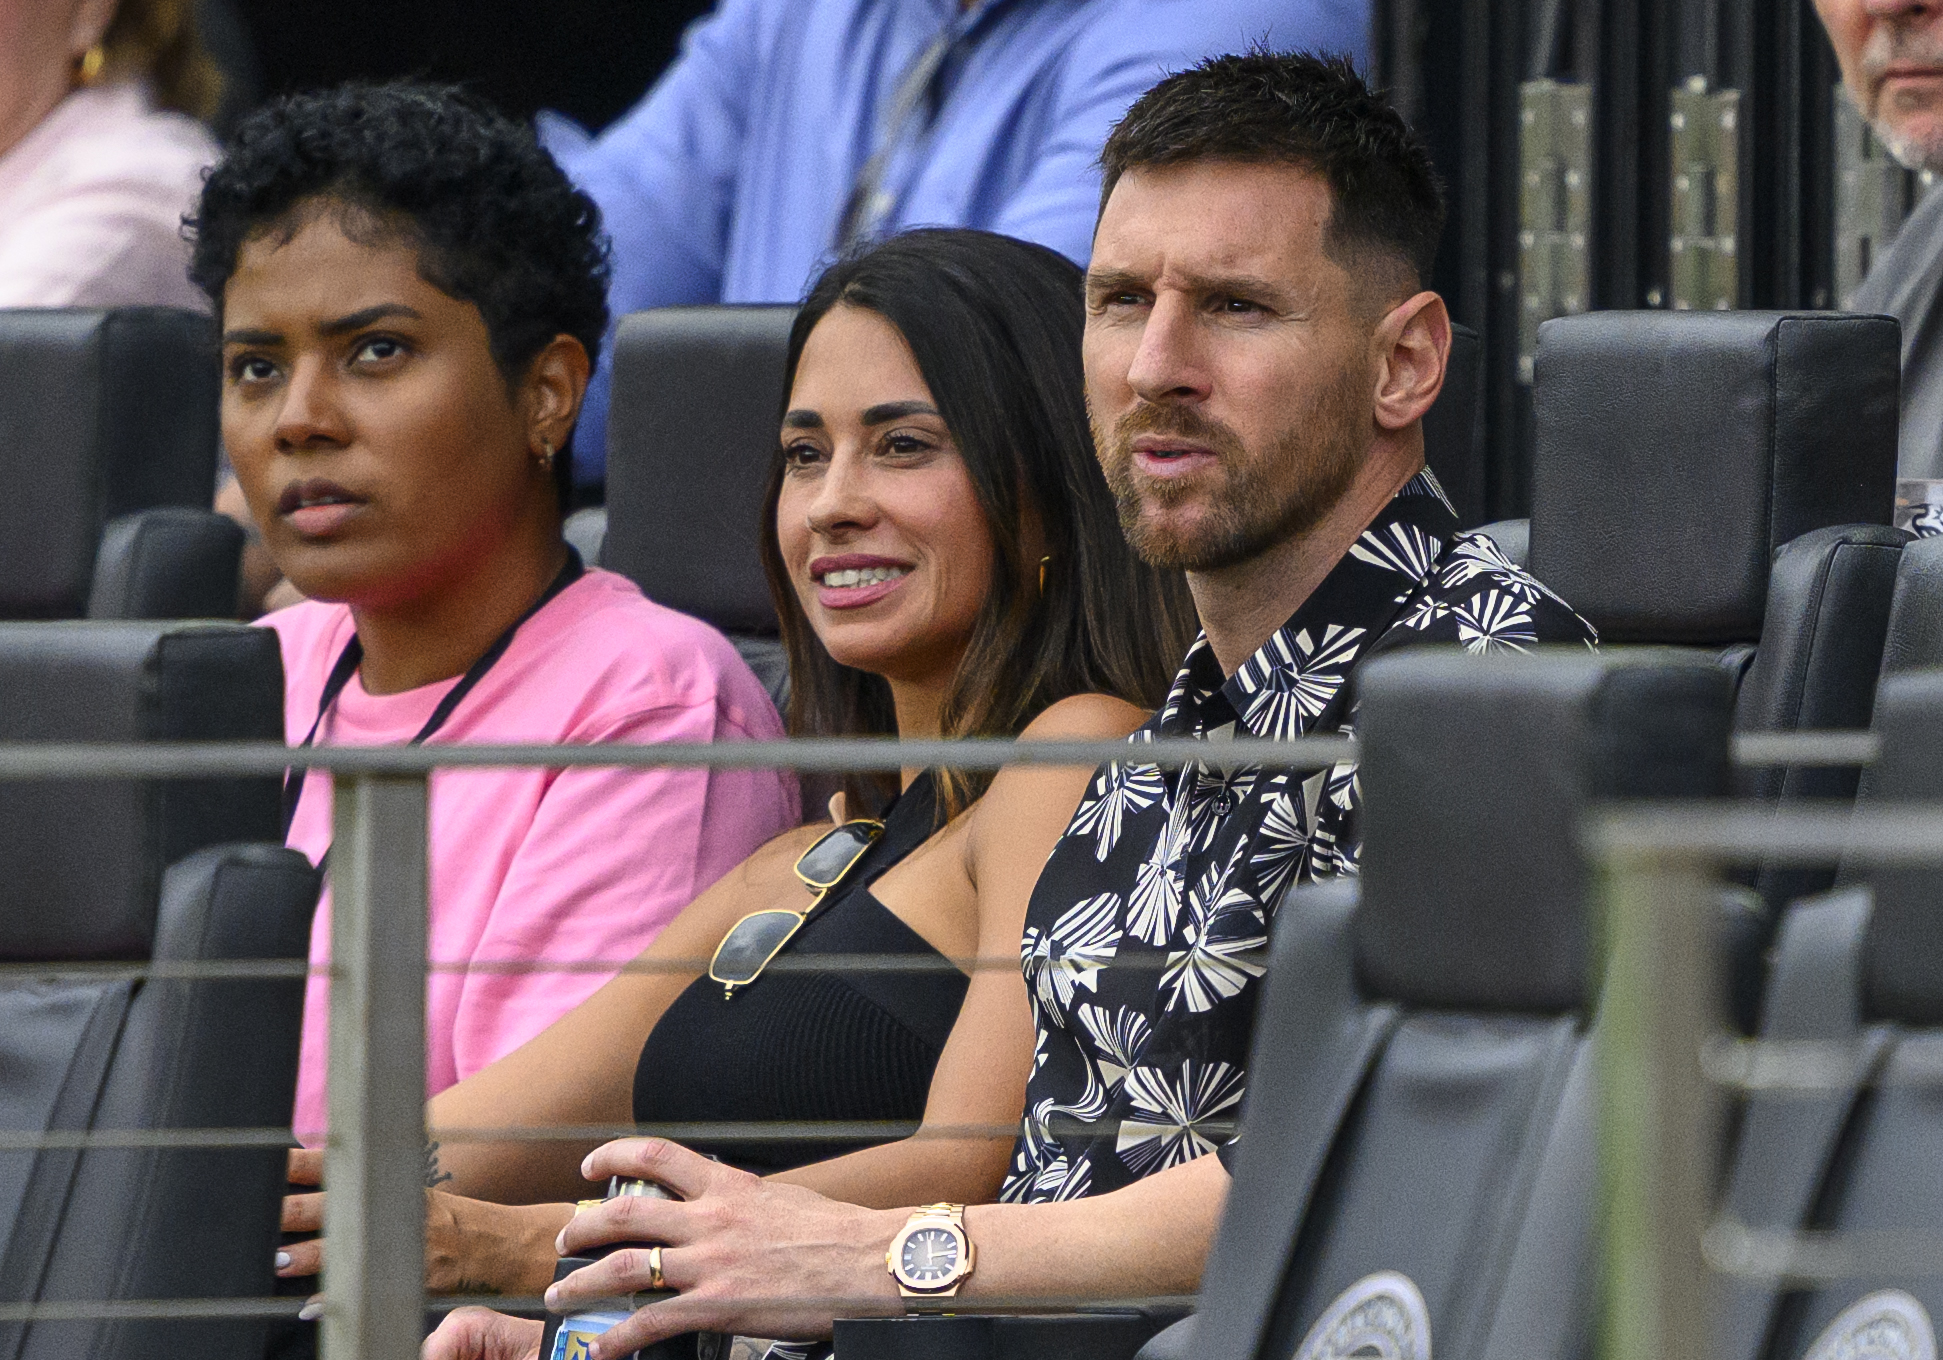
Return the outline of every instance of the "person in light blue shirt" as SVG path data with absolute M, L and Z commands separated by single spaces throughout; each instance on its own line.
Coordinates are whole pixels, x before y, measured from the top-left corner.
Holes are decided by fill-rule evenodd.
M 612 314 L 677 304 L 793 302 L 844 246 L 919 225 L 975 226 L 1044 244 L 1085 265 L 1099 203 L 1098 153 L 1107 133 L 1137 96 L 1165 75 L 1214 54 L 1258 45 L 1345 53 L 1366 64 L 1370 0 L 879 0 L 721 0 L 714 12 L 690 28 L 678 59 L 637 106 L 592 142 L 558 116 L 542 115 L 542 133 L 569 173 L 598 202 L 613 242 Z M 604 479 L 608 387 L 605 366 L 589 391 L 575 442 L 575 475 L 585 484 Z

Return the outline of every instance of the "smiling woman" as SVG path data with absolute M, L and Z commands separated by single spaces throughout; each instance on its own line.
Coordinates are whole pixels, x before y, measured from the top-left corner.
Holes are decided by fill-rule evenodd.
M 648 602 L 624 577 L 584 568 L 560 534 L 566 446 L 606 322 L 604 257 L 595 212 L 526 131 L 450 90 L 403 85 L 355 88 L 283 101 L 249 118 L 207 182 L 194 223 L 194 272 L 222 322 L 223 436 L 248 506 L 279 568 L 310 600 L 266 618 L 283 642 L 288 739 L 299 744 L 655 742 L 760 739 L 782 734 L 773 705 L 727 641 L 701 623 Z M 427 1086 L 433 1095 L 519 1046 L 602 984 L 601 962 L 631 958 L 687 903 L 763 841 L 798 820 L 794 780 L 774 772 L 512 770 L 439 773 L 432 782 L 431 823 Z M 328 990 L 312 975 L 294 1127 L 308 1140 L 324 1131 Z M 320 863 L 332 839 L 328 779 L 294 774 L 285 786 L 288 841 Z M 313 926 L 312 963 L 327 962 L 329 900 Z

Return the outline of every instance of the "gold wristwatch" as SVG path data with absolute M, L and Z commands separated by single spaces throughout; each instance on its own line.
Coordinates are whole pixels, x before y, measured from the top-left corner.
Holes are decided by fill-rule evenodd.
M 891 1242 L 886 1254 L 886 1265 L 909 1309 L 919 1309 L 928 1300 L 953 1298 L 975 1268 L 975 1250 L 964 1228 L 964 1205 L 944 1203 L 917 1208 Z

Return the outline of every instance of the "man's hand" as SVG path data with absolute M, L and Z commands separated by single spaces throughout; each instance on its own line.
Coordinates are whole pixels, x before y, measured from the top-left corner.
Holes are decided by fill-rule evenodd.
M 573 1218 L 559 1235 L 561 1256 L 615 1243 L 662 1244 L 663 1280 L 679 1297 L 651 1304 L 602 1336 L 591 1351 L 595 1360 L 622 1355 L 667 1337 L 703 1330 L 783 1338 L 828 1337 L 834 1317 L 898 1312 L 899 1298 L 883 1263 L 888 1244 L 907 1218 L 906 1212 L 870 1210 L 830 1200 L 800 1187 L 761 1180 L 659 1139 L 628 1139 L 605 1145 L 587 1158 L 582 1174 L 596 1182 L 615 1175 L 653 1180 L 681 1196 L 680 1201 L 623 1196 Z M 546 1294 L 550 1310 L 564 1313 L 596 1300 L 651 1290 L 647 1244 L 614 1253 L 555 1284 Z
M 453 1311 L 422 1346 L 422 1360 L 537 1360 L 544 1327 L 542 1322 L 515 1319 L 477 1306 Z

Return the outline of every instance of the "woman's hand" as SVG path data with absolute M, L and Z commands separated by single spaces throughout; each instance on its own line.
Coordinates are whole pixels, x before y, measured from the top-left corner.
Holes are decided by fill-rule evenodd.
M 507 1206 L 469 1199 L 439 1191 L 427 1191 L 426 1290 L 433 1294 L 498 1294 L 529 1297 L 541 1295 L 551 1282 L 556 1261 L 555 1238 L 574 1212 L 570 1204 Z
M 595 1358 L 619 1356 L 670 1336 L 701 1330 L 784 1338 L 829 1336 L 834 1317 L 901 1311 L 897 1292 L 884 1266 L 885 1251 L 909 1212 L 873 1210 L 834 1201 L 797 1186 L 759 1179 L 660 1139 L 629 1139 L 607 1144 L 590 1155 L 584 1169 L 589 1180 L 638 1176 L 664 1185 L 682 1197 L 679 1201 L 625 1195 L 572 1218 L 559 1235 L 560 1254 L 619 1242 L 666 1244 L 661 1256 L 664 1284 L 680 1296 L 644 1307 L 600 1338 L 593 1351 Z M 644 1292 L 652 1289 L 648 1249 L 621 1250 L 573 1273 L 547 1291 L 548 1308 L 562 1313 L 593 1300 Z
M 453 1311 L 423 1345 L 422 1360 L 537 1360 L 544 1329 L 544 1323 L 513 1318 L 482 1308 L 470 1307 Z
M 285 1195 L 280 1226 L 283 1233 L 321 1233 L 325 1198 L 322 1193 Z M 317 1275 L 321 1269 L 322 1239 L 317 1237 L 308 1241 L 288 1244 L 277 1250 L 275 1272 L 279 1278 L 294 1279 Z M 287 1156 L 287 1180 L 292 1185 L 322 1187 L 324 1159 L 322 1149 L 295 1148 Z
M 500 1294 L 537 1297 L 550 1283 L 556 1258 L 553 1240 L 574 1211 L 570 1205 L 504 1206 L 428 1190 L 426 1194 L 426 1291 L 433 1294 Z M 278 1253 L 277 1274 L 284 1279 L 314 1276 L 321 1271 L 323 1238 L 284 1246 Z M 320 1232 L 326 1195 L 318 1193 L 286 1197 L 282 1223 L 284 1232 Z

